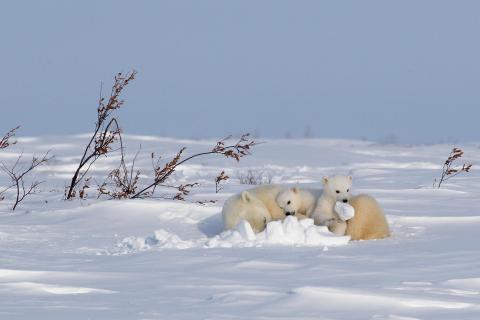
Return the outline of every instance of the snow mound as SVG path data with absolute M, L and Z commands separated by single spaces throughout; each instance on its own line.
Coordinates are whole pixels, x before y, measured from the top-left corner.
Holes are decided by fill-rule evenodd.
M 315 226 L 312 219 L 308 219 L 298 220 L 296 217 L 290 216 L 282 221 L 273 221 L 267 224 L 266 228 L 262 233 L 255 234 L 251 226 L 247 221 L 243 220 L 233 229 L 225 231 L 218 235 L 211 238 L 206 238 L 194 240 L 183 240 L 177 235 L 162 229 L 155 231 L 153 235 L 145 237 L 139 237 L 131 236 L 125 238 L 117 244 L 117 251 L 111 254 L 126 254 L 153 249 L 178 249 L 203 248 L 257 247 L 277 245 L 298 246 L 338 246 L 347 244 L 350 240 L 350 236 L 338 236 L 328 231 L 328 228 L 323 226 Z
M 337 201 L 335 205 L 335 210 L 336 212 L 343 221 L 346 221 L 354 217 L 355 213 L 355 210 L 350 204 L 346 203 L 339 202 Z
M 205 247 L 249 247 L 269 245 L 284 245 L 307 246 L 336 246 L 345 245 L 350 241 L 350 236 L 337 236 L 330 232 L 327 227 L 321 226 L 315 226 L 312 219 L 307 219 L 299 220 L 293 216 L 289 216 L 282 221 L 273 221 L 268 223 L 265 230 L 255 235 L 249 223 L 245 221 L 241 221 L 234 229 L 226 231 L 208 240 Z

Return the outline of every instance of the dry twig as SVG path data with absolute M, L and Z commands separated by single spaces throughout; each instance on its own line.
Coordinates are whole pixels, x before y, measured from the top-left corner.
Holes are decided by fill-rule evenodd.
M 16 133 L 16 131 L 21 127 L 19 126 L 16 127 L 12 129 L 3 136 L 0 140 L 0 149 L 4 149 L 8 147 L 17 143 L 17 141 L 10 141 L 10 139 L 14 137 Z
M 221 170 L 223 171 L 215 178 L 215 192 L 217 193 L 223 189 L 224 188 L 219 185 L 224 181 L 225 181 L 229 179 L 229 176 L 225 175 L 225 171 Z
M 472 169 L 472 164 L 464 164 L 460 167 L 454 167 L 454 162 L 462 157 L 465 153 L 459 148 L 454 147 L 450 153 L 442 168 L 442 172 L 439 182 L 438 180 L 437 188 L 441 187 L 442 183 L 458 175 L 463 172 L 467 173 Z M 435 179 L 433 186 L 435 186 L 437 180 Z

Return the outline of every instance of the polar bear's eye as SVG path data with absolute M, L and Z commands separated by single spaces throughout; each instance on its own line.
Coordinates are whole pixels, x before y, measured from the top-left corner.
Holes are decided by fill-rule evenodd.
M 341 192 L 338 190 L 336 190 L 336 193 L 339 194 Z
M 349 192 L 349 189 L 347 189 L 347 192 Z
M 287 200 L 287 205 L 290 205 L 291 203 L 290 199 L 288 202 Z

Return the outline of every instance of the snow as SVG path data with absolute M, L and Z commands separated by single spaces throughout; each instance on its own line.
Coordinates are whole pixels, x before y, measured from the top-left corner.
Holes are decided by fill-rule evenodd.
M 328 231 L 327 227 L 321 226 L 315 226 L 312 219 L 304 219 L 299 221 L 296 217 L 288 216 L 284 221 L 272 221 L 268 223 L 265 230 L 255 235 L 249 223 L 243 220 L 233 230 L 228 230 L 208 240 L 206 244 L 207 248 L 220 247 L 231 247 L 235 246 L 242 247 L 257 247 L 273 245 L 308 246 L 325 246 L 323 247 L 344 245 L 348 244 L 350 237 L 346 236 L 337 236 Z
M 184 165 L 172 178 L 172 183 L 200 182 L 186 202 L 179 202 L 156 199 L 115 201 L 96 198 L 94 187 L 88 189 L 89 200 L 62 201 L 64 187 L 80 155 L 86 135 L 62 137 L 36 137 L 19 139 L 19 144 L 0 152 L 0 161 L 12 162 L 23 149 L 25 155 L 44 152 L 52 148 L 55 159 L 35 173 L 38 179 L 45 180 L 40 193 L 28 198 L 14 213 L 10 210 L 12 193 L 0 205 L 0 319 L 357 319 L 480 319 L 480 234 L 480 175 L 474 167 L 480 162 L 479 144 L 462 145 L 466 159 L 475 164 L 472 172 L 449 181 L 440 189 L 432 189 L 433 179 L 439 176 L 442 163 L 451 149 L 450 145 L 411 146 L 381 145 L 365 141 L 329 139 L 295 140 L 265 140 L 253 149 L 253 154 L 238 164 L 222 157 L 209 157 Z M 354 177 L 353 193 L 370 193 L 383 206 L 392 230 L 392 237 L 382 240 L 347 242 L 346 237 L 337 237 L 305 220 L 290 217 L 283 222 L 270 222 L 265 232 L 254 234 L 247 222 L 241 222 L 233 232 L 222 230 L 221 207 L 228 197 L 251 186 L 240 185 L 237 176 L 250 169 L 270 173 L 275 183 L 287 183 L 315 189 L 320 187 L 323 175 L 350 174 Z M 182 146 L 188 147 L 187 153 L 210 149 L 215 141 L 179 140 L 156 137 L 125 136 L 129 161 L 142 143 L 142 152 L 137 162 L 145 178 L 151 173 L 149 154 L 154 151 L 168 159 Z M 108 170 L 118 162 L 118 156 L 100 160 L 91 175 L 100 183 Z M 219 194 L 215 193 L 214 178 L 223 168 L 230 177 Z M 216 200 L 201 206 L 195 201 Z M 6 185 L 7 179 L 1 175 L 0 185 Z
M 340 202 L 337 201 L 335 204 L 335 211 L 343 221 L 346 221 L 354 217 L 355 213 L 355 209 L 350 205 L 348 203 L 344 203 Z

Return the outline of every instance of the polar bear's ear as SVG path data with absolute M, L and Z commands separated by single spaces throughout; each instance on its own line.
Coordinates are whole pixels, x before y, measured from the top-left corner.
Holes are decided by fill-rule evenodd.
M 328 176 L 324 176 L 322 179 L 323 184 L 327 184 L 329 180 Z
M 244 191 L 241 193 L 241 197 L 244 202 L 249 202 L 251 198 L 250 194 L 246 191 Z
M 295 188 L 292 188 L 293 193 L 298 194 L 296 193 L 300 193 L 299 192 L 298 188 L 294 187 Z
M 350 174 L 348 177 L 351 182 L 353 179 L 353 178 Z

